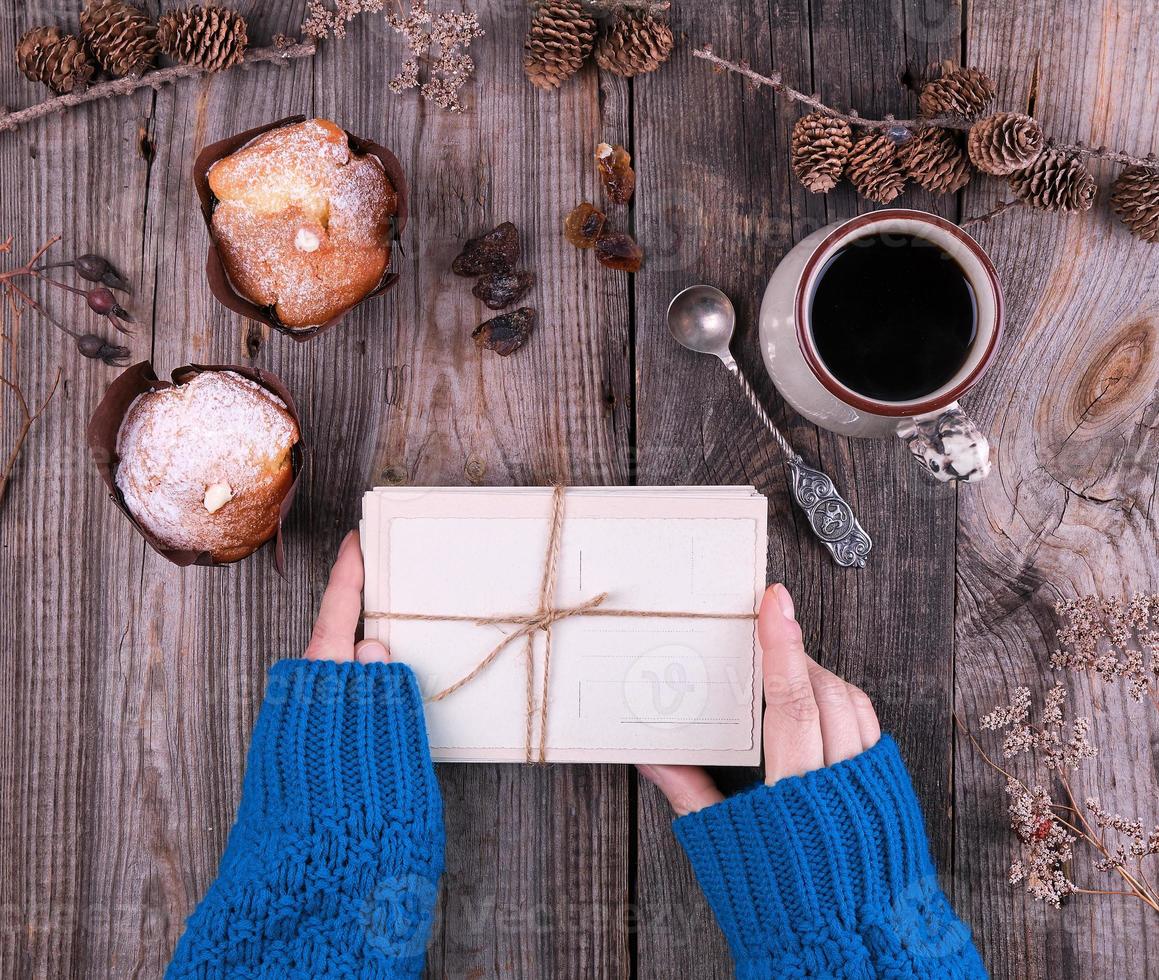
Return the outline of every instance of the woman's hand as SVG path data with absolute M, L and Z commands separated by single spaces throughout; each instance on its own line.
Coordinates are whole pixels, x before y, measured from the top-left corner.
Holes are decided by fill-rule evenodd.
M 877 743 L 882 732 L 869 698 L 860 690 L 817 664 L 806 654 L 792 599 L 783 585 L 775 585 L 766 590 L 758 617 L 758 636 L 763 652 L 765 714 L 763 725 L 764 758 L 767 784 L 849 759 Z M 664 793 L 679 817 L 719 802 L 724 798 L 705 771 L 699 767 L 659 765 L 639 767 L 640 772 Z
M 309 644 L 304 655 L 307 660 L 356 661 L 360 663 L 386 662 L 390 659 L 388 649 L 378 640 L 363 640 L 356 643 L 355 638 L 362 612 L 363 563 L 358 531 L 351 531 L 343 540 L 329 578 Z

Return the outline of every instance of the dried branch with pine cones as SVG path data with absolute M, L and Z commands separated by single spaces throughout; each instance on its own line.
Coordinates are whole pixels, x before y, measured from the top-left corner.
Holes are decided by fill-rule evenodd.
M 846 175 L 860 195 L 879 203 L 890 203 L 901 193 L 908 179 L 935 193 L 956 193 L 968 184 L 973 170 L 1004 179 L 1016 197 L 985 214 L 964 220 L 963 225 L 982 223 L 1021 205 L 1047 211 L 1082 212 L 1092 208 L 1098 191 L 1095 179 L 1080 158 L 1088 156 L 1127 165 L 1112 185 L 1111 206 L 1134 236 L 1151 243 L 1159 241 L 1159 158 L 1154 153 L 1144 157 L 1083 143 L 1066 144 L 1048 139 L 1037 120 L 1015 112 L 990 112 L 998 91 L 993 81 L 977 68 L 943 66 L 940 74 L 925 81 L 919 94 L 919 117 L 912 119 L 867 119 L 854 110 L 843 112 L 787 84 L 779 72 L 762 75 L 746 64 L 728 61 L 706 46 L 693 51 L 694 56 L 710 63 L 718 73 L 731 72 L 742 76 L 756 87 L 767 87 L 810 110 L 794 127 L 791 143 L 791 169 L 808 191 L 827 194 Z M 855 128 L 866 131 L 851 142 L 839 135 Z M 965 150 L 958 142 L 962 133 L 966 134 Z
M 207 74 L 207 69 L 195 64 L 183 64 L 148 72 L 143 75 L 115 79 L 81 88 L 23 109 L 12 111 L 0 111 L 0 132 L 11 130 L 44 117 L 63 112 L 92 101 L 128 95 L 142 88 L 152 88 L 155 92 L 165 86 L 186 78 L 200 77 Z M 268 47 L 247 49 L 237 68 L 245 69 L 264 64 L 280 65 L 296 59 L 312 57 L 316 52 L 314 43 L 289 43 Z

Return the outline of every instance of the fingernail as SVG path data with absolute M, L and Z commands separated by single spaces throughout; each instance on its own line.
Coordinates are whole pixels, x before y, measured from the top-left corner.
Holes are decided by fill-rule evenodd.
M 783 584 L 778 583 L 774 588 L 775 594 L 782 613 L 787 619 L 795 621 L 795 607 L 791 596 Z

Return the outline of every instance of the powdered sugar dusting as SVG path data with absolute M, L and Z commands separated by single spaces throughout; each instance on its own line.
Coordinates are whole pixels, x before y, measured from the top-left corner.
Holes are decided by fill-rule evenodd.
M 171 547 L 212 552 L 217 555 L 267 540 L 276 528 L 278 508 L 291 481 L 289 451 L 298 439 L 297 427 L 281 399 L 259 385 L 233 372 L 203 372 L 181 386 L 141 394 L 130 406 L 118 434 L 115 481 L 136 520 Z M 207 491 L 216 485 L 228 485 L 231 498 L 211 513 L 205 505 Z
M 377 286 L 389 265 L 391 241 L 390 218 L 398 204 L 385 170 L 376 158 L 351 154 L 345 132 L 326 120 L 312 120 L 266 133 L 211 168 L 208 179 L 219 202 L 211 223 L 233 286 L 257 304 L 274 307 L 280 320 L 290 328 L 320 325 L 359 301 Z

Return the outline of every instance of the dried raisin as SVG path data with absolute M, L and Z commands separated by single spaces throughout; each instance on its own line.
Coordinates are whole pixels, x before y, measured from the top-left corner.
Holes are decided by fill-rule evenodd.
M 491 273 L 510 272 L 514 270 L 518 262 L 521 250 L 518 230 L 512 222 L 505 222 L 483 236 L 469 240 L 451 266 L 456 276 L 473 277 Z
M 530 336 L 535 326 L 537 315 L 535 309 L 524 307 L 510 313 L 504 314 L 486 321 L 476 328 L 472 335 L 479 348 L 490 350 L 504 357 L 511 355 L 523 346 Z
M 483 301 L 486 306 L 494 310 L 500 310 L 513 304 L 524 296 L 535 284 L 535 275 L 528 271 L 521 271 L 492 273 L 479 278 L 472 290 L 474 296 Z

